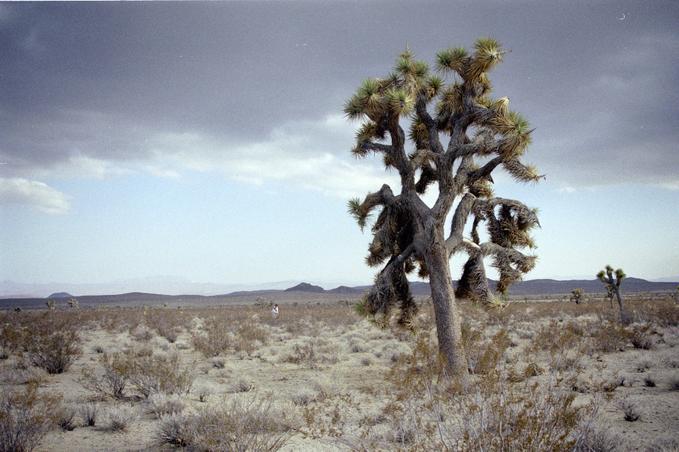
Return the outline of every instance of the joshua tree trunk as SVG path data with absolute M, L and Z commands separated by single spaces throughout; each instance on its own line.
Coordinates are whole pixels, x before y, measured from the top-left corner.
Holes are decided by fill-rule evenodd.
M 619 305 L 620 317 L 621 321 L 620 319 L 622 325 L 626 325 L 629 323 L 629 319 L 623 307 L 622 297 L 621 296 L 619 288 L 616 288 L 615 293 L 618 305 Z
M 461 336 L 460 320 L 455 299 L 449 267 L 448 253 L 442 233 L 437 235 L 436 240 L 424 257 L 429 271 L 430 287 L 436 322 L 439 351 L 447 374 L 458 378 L 464 381 L 467 374 L 467 364 Z

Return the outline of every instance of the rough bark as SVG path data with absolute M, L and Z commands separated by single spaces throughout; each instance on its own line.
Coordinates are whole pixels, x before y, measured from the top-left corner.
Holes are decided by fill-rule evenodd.
M 630 320 L 625 310 L 624 309 L 622 299 L 619 288 L 615 287 L 615 293 L 618 305 L 619 305 L 620 317 L 620 321 L 622 325 L 626 325 L 630 323 Z
M 427 251 L 425 258 L 429 269 L 431 293 L 434 309 L 439 350 L 447 376 L 452 376 L 464 381 L 468 373 L 465 351 L 462 343 L 460 318 L 458 312 L 449 268 L 448 253 L 441 231 Z

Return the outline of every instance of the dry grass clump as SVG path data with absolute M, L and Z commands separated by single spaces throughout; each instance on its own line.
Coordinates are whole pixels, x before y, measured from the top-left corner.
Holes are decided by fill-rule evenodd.
M 637 404 L 628 399 L 622 399 L 619 403 L 619 407 L 623 412 L 625 420 L 629 422 L 634 422 L 640 419 L 641 415 L 638 408 Z
M 99 410 L 98 404 L 90 403 L 81 406 L 79 410 L 80 414 L 85 426 L 96 426 Z
M 65 431 L 73 431 L 76 427 L 76 416 L 77 412 L 75 407 L 71 405 L 62 405 L 56 414 L 56 419 L 57 425 Z
M 280 449 L 287 441 L 290 435 L 290 427 L 281 422 L 282 416 L 272 410 L 270 399 L 253 399 L 248 401 L 231 400 L 223 406 L 205 408 L 193 415 L 171 415 L 162 417 L 157 437 L 159 443 L 187 448 L 191 450 L 220 451 L 224 450 L 235 451 L 274 451 Z
M 182 412 L 185 408 L 185 404 L 177 395 L 153 394 L 148 398 L 149 411 L 159 419 L 166 415 L 177 414 Z
M 133 408 L 129 406 L 118 406 L 110 409 L 107 414 L 108 422 L 106 426 L 106 430 L 112 432 L 126 432 L 131 424 L 137 419 L 137 415 Z
M 0 397 L 0 450 L 21 452 L 33 450 L 47 433 L 54 427 L 60 403 L 59 397 L 38 393 L 37 385 L 29 385 L 22 391 L 3 391 Z

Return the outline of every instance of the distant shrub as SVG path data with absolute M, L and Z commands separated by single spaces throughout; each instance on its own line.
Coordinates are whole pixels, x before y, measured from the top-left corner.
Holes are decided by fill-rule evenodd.
M 318 368 L 319 358 L 312 343 L 308 343 L 301 346 L 297 344 L 294 345 L 292 353 L 283 358 L 284 362 L 303 365 L 310 369 L 314 369 Z
M 215 357 L 228 350 L 232 344 L 233 340 L 231 335 L 225 324 L 214 319 L 209 319 L 205 321 L 203 329 L 200 333 L 196 333 L 192 335 L 193 347 L 207 357 Z
M 66 322 L 60 322 L 55 319 L 47 318 L 40 322 L 32 329 L 30 337 L 25 340 L 24 347 L 32 363 L 36 366 L 42 368 L 50 374 L 57 374 L 65 372 L 70 366 L 81 354 L 80 341 L 77 329 L 72 325 Z

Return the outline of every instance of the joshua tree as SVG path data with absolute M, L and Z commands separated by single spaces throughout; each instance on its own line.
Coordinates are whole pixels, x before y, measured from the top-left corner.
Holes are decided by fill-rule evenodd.
M 46 301 L 46 305 L 48 309 L 48 310 L 53 311 L 51 310 L 55 310 L 56 304 L 55 306 L 55 302 L 53 299 L 49 299 Z
M 574 302 L 575 304 L 579 304 L 584 301 L 584 292 L 582 288 L 576 288 L 571 291 L 570 301 Z
M 529 271 L 534 265 L 535 257 L 525 255 L 514 248 L 491 240 L 482 244 L 463 237 L 463 230 L 470 213 L 487 221 L 495 209 L 511 211 L 512 221 L 517 228 L 536 221 L 535 213 L 516 200 L 477 196 L 482 187 L 488 188 L 492 182 L 491 173 L 500 165 L 519 181 L 537 181 L 540 177 L 534 168 L 523 164 L 520 159 L 530 142 L 531 131 L 526 120 L 517 113 L 509 110 L 509 100 L 490 98 L 491 85 L 487 73 L 500 61 L 505 53 L 494 39 L 479 39 L 471 55 L 463 47 L 444 50 L 437 54 L 437 69 L 452 79 L 449 83 L 430 73 L 426 63 L 415 60 L 408 49 L 399 56 L 393 73 L 382 79 L 366 79 L 343 108 L 348 118 L 363 120 L 352 152 L 358 157 L 381 153 L 386 167 L 396 169 L 400 178 L 400 192 L 396 193 L 386 184 L 363 200 L 355 199 L 349 202 L 349 209 L 362 229 L 373 210 L 381 209 L 372 227 L 373 238 L 367 259 L 368 265 L 377 266 L 386 263 L 376 276 L 375 283 L 363 301 L 363 311 L 387 317 L 396 304 L 400 309 L 399 323 L 407 325 L 416 310 L 406 275 L 417 269 L 420 276 L 429 278 L 436 323 L 439 350 L 447 373 L 464 379 L 467 373 L 467 365 L 461 339 L 460 320 L 456 305 L 449 265 L 451 254 L 461 251 L 493 257 L 493 263 L 510 276 Z M 420 198 L 432 183 L 439 190 L 434 206 L 430 207 Z M 401 118 L 410 119 L 408 137 L 400 124 Z M 444 226 L 449 221 L 450 231 L 446 237 Z M 407 137 L 414 145 L 407 150 Z
M 75 298 L 70 298 L 68 302 L 69 307 L 76 309 L 79 308 L 79 303 L 77 299 Z
M 605 270 L 600 271 L 596 276 L 605 286 L 610 300 L 615 295 L 619 306 L 620 314 L 620 320 L 621 324 L 625 324 L 629 323 L 629 319 L 624 310 L 623 303 L 620 291 L 620 287 L 623 280 L 626 276 L 623 270 L 620 268 L 614 271 L 610 265 L 606 265 Z

